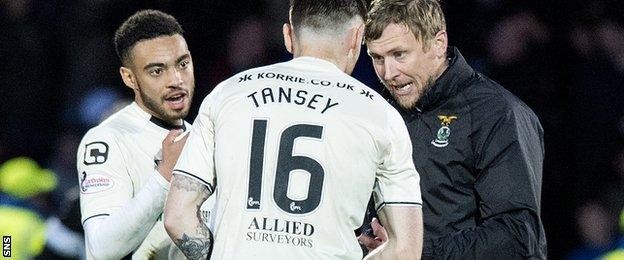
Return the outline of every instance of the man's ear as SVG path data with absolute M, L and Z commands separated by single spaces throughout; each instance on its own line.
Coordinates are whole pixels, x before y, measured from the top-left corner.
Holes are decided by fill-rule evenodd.
M 122 79 L 125 85 L 130 88 L 134 90 L 136 90 L 136 85 L 137 87 L 136 81 L 136 77 L 132 70 L 123 66 L 121 66 L 119 71 Z
M 293 32 L 292 28 L 289 23 L 285 23 L 283 26 L 283 32 L 284 44 L 286 48 L 289 53 L 293 54 L 293 38 L 292 40 Z
M 434 48 L 435 54 L 438 57 L 446 57 L 446 55 L 448 44 L 447 32 L 445 30 L 441 30 L 436 34 L 434 40 L 433 38 L 433 43 L 432 47 Z
M 350 36 L 349 43 L 349 52 L 357 52 L 358 48 L 360 48 L 363 43 L 363 41 L 365 25 L 363 23 L 358 26 L 351 29 L 349 33 L 349 38 Z

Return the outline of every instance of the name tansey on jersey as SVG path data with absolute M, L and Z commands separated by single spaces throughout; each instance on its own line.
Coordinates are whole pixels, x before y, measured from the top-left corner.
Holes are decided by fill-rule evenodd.
M 256 108 L 270 103 L 286 103 L 304 106 L 313 110 L 318 110 L 322 114 L 340 104 L 334 98 L 315 93 L 311 93 L 310 89 L 305 90 L 301 89 L 297 90 L 290 87 L 272 86 L 268 86 L 259 91 L 252 92 L 246 97 L 251 101 Z M 372 100 L 374 96 L 370 91 L 362 89 L 357 91 L 353 85 L 325 80 L 315 79 L 309 79 L 280 73 L 266 72 L 262 72 L 255 74 L 246 74 L 238 78 L 238 83 L 254 80 L 271 79 L 275 79 L 290 82 L 299 83 L 303 85 L 314 85 L 324 87 L 334 87 L 344 89 L 367 97 Z

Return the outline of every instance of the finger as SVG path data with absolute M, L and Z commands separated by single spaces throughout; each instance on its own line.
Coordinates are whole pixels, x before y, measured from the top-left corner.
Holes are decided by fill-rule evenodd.
M 376 247 L 384 242 L 383 240 L 378 237 L 372 237 L 365 235 L 360 235 L 359 237 L 358 235 L 358 240 L 361 244 L 372 247 Z
M 173 142 L 177 142 L 182 141 L 182 143 L 185 143 L 187 138 L 188 138 L 190 131 L 186 131 L 188 132 L 182 132 L 174 138 Z
M 173 129 L 175 130 L 170 130 L 165 138 L 167 140 L 173 141 L 177 136 L 181 134 L 181 130 L 177 129 Z
M 383 242 L 376 238 L 372 238 L 368 236 L 364 235 L 360 235 L 358 238 L 359 243 L 363 245 L 367 248 L 368 251 L 371 251 L 375 249 L 380 246 Z
M 169 144 L 174 143 L 176 138 L 182 133 L 182 130 L 176 129 L 170 131 L 169 132 L 163 141 L 163 143 Z
M 376 218 L 373 218 L 371 222 L 371 227 L 373 230 L 373 232 L 376 236 L 378 232 L 379 231 L 383 229 L 383 228 L 379 222 L 380 221 Z
M 378 220 L 376 218 L 371 221 L 371 225 L 373 232 L 373 233 L 376 237 L 378 239 L 383 242 L 387 241 L 388 238 L 387 233 L 385 229 Z
M 358 237 L 358 241 L 362 244 L 366 246 L 367 248 L 371 247 L 375 247 L 374 246 L 376 243 L 375 239 L 365 235 L 361 235 Z

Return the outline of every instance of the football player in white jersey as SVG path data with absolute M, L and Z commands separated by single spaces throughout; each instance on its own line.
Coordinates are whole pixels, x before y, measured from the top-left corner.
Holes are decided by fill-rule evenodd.
M 86 237 L 87 255 L 89 259 L 119 259 L 130 254 L 136 259 L 153 259 L 180 258 L 184 257 L 167 235 L 162 222 L 162 214 L 172 170 L 186 138 L 173 142 L 189 125 L 183 119 L 188 113 L 194 89 L 193 63 L 181 28 L 174 17 L 159 11 L 146 10 L 135 13 L 120 26 L 115 35 L 115 45 L 122 64 L 120 73 L 125 84 L 135 92 L 134 102 L 113 115 L 99 125 L 89 130 L 82 139 L 77 156 L 77 163 L 81 192 L 81 214 Z M 204 222 L 208 217 L 205 209 L 202 214 Z
M 422 247 L 422 201 L 419 193 L 410 192 L 419 189 L 419 176 L 414 167 L 410 139 L 403 119 L 380 95 L 350 76 L 359 55 L 364 31 L 365 5 L 362 0 L 291 0 L 290 23 L 283 27 L 286 48 L 295 55 L 293 60 L 242 72 L 221 83 L 204 100 L 173 173 L 172 182 L 165 208 L 165 226 L 168 233 L 189 259 L 206 258 L 212 245 L 212 259 L 361 259 L 363 254 L 353 231 L 362 224 L 368 201 L 373 189 L 380 220 L 388 230 L 389 241 L 366 257 L 392 259 L 419 259 Z M 216 196 L 216 230 L 214 234 L 197 218 L 199 205 L 211 195 Z

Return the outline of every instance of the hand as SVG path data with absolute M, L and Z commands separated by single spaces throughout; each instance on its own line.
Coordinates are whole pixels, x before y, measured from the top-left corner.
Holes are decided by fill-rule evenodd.
M 181 138 L 177 138 L 184 132 L 181 130 L 171 130 L 165 138 L 162 143 L 162 161 L 158 165 L 157 170 L 167 181 L 171 181 L 172 172 L 175 165 L 185 143 L 188 137 L 188 133 Z
M 358 241 L 365 246 L 369 251 L 369 252 L 377 248 L 383 244 L 388 240 L 388 236 L 386 231 L 384 227 L 380 224 L 377 218 L 373 218 L 371 222 L 371 226 L 373 231 L 374 238 L 367 235 L 363 233 L 358 237 Z

